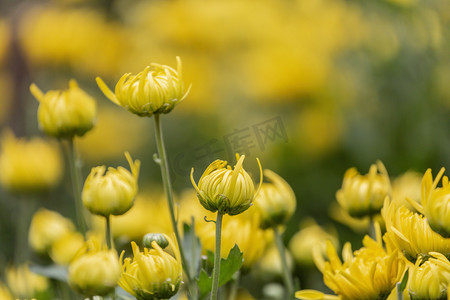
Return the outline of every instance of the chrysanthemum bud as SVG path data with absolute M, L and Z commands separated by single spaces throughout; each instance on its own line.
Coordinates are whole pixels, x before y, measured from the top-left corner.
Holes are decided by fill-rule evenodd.
M 36 274 L 30 271 L 28 264 L 21 264 L 23 265 L 14 266 L 7 268 L 5 273 L 6 279 L 7 284 L 11 291 L 11 293 L 14 297 L 14 299 L 33 299 L 39 295 L 47 290 L 49 283 L 46 277 Z
M 154 63 L 147 67 L 141 72 L 136 75 L 131 75 L 131 73 L 127 73 L 122 76 L 116 85 L 114 94 L 100 78 L 96 77 L 97 84 L 107 98 L 116 104 L 125 108 L 131 112 L 140 116 L 146 116 L 150 117 L 154 114 L 168 113 L 187 96 L 190 86 L 186 92 L 182 78 L 182 73 L 181 60 L 177 56 L 177 70 L 167 66 Z
M 108 250 L 97 241 L 91 239 L 86 244 L 85 248 L 80 250 L 76 257 L 69 266 L 68 271 L 68 281 L 70 286 L 75 290 L 81 294 L 90 297 L 95 295 L 102 296 L 106 295 L 114 290 L 120 277 L 121 271 L 118 257 L 115 250 Z
M 255 199 L 256 207 L 261 215 L 261 228 L 265 229 L 266 228 L 281 225 L 288 221 L 294 212 L 296 207 L 296 200 L 294 192 L 286 181 L 271 170 L 265 169 L 264 171 L 264 175 L 270 182 L 265 182 L 261 185 L 261 189 Z
M 62 171 L 62 161 L 60 152 L 58 147 L 39 138 L 34 138 L 30 140 L 22 139 L 17 139 L 11 131 L 7 131 L 3 134 L 1 142 L 0 165 L 0 184 L 6 189 L 15 193 L 35 193 L 49 190 L 57 185 L 61 179 Z
M 115 215 L 121 215 L 128 211 L 132 206 L 138 190 L 138 179 L 140 164 L 139 159 L 133 162 L 128 152 L 124 153 L 130 165 L 131 172 L 122 167 L 115 168 L 109 168 L 105 175 L 106 166 L 93 167 L 85 182 L 82 193 L 82 200 L 84 205 L 91 213 L 104 216 Z
M 119 286 L 139 300 L 169 299 L 178 292 L 182 278 L 182 270 L 180 253 L 178 247 L 171 238 L 165 236 L 176 257 L 170 255 L 161 248 L 156 241 L 152 241 L 152 249 L 145 248 L 142 253 L 136 243 L 131 242 L 133 253 L 133 259 L 129 258 L 125 258 L 122 267 L 122 274 L 119 282 Z M 119 260 L 122 261 L 123 251 Z
M 168 240 L 166 238 L 163 234 L 157 233 L 147 233 L 143 238 L 143 245 L 148 248 L 153 248 L 152 244 L 154 240 L 162 249 L 163 249 L 167 247 L 169 244 Z
M 371 165 L 369 173 L 365 175 L 360 175 L 356 169 L 352 168 L 346 171 L 341 189 L 336 192 L 336 197 L 340 205 L 353 217 L 362 217 L 378 213 L 383 205 L 385 197 L 391 195 L 391 187 L 389 178 L 386 170 L 383 164 L 379 160 L 376 165 Z
M 78 86 L 75 80 L 69 81 L 69 89 L 64 91 L 58 90 L 51 90 L 44 94 L 35 84 L 30 85 L 30 90 L 36 99 L 40 102 L 38 110 L 38 119 L 40 128 L 49 135 L 59 138 L 63 138 L 76 136 L 82 136 L 94 126 L 96 115 L 96 105 L 95 100 L 82 90 Z
M 254 185 L 250 175 L 242 167 L 245 155 L 240 156 L 236 155 L 238 160 L 234 169 L 227 165 L 227 161 L 217 160 L 210 164 L 204 172 L 199 181 L 197 186 L 193 178 L 193 168 L 191 171 L 191 181 L 197 193 L 199 199 L 204 208 L 213 212 L 217 211 L 223 214 L 235 215 L 241 213 L 250 207 L 255 196 Z M 262 170 L 258 159 L 257 159 L 260 169 L 260 181 L 262 181 Z

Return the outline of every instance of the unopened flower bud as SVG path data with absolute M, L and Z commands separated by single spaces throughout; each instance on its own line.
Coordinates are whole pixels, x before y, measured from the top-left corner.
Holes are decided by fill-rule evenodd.
M 106 166 L 93 167 L 85 182 L 82 193 L 82 200 L 84 205 L 91 213 L 104 216 L 115 215 L 121 215 L 128 211 L 132 206 L 138 190 L 138 179 L 140 164 L 139 159 L 133 162 L 128 152 L 124 153 L 130 165 L 131 172 L 122 167 L 115 169 L 110 167 L 105 174 Z
M 391 195 L 391 190 L 390 179 L 384 166 L 379 160 L 376 165 L 374 163 L 370 168 L 369 173 L 361 176 L 355 168 L 348 169 L 344 176 L 342 188 L 336 192 L 336 197 L 338 202 L 352 217 L 361 218 L 359 217 L 370 216 L 379 213 L 384 202 L 385 197 Z
M 154 241 L 163 249 L 167 247 L 169 244 L 168 240 L 167 240 L 163 234 L 157 233 L 147 233 L 143 238 L 143 245 L 148 248 L 153 248 L 152 243 Z
M 38 110 L 38 119 L 40 128 L 49 135 L 59 138 L 71 138 L 76 135 L 81 136 L 94 127 L 96 115 L 96 105 L 95 100 L 82 90 L 78 86 L 75 80 L 69 81 L 69 89 L 64 91 L 58 90 L 51 90 L 44 94 L 35 84 L 30 85 L 30 90 L 36 99 L 40 102 Z
M 116 104 L 125 108 L 131 112 L 140 116 L 146 116 L 150 117 L 154 114 L 168 113 L 179 103 L 184 100 L 190 90 L 185 91 L 182 75 L 181 60 L 177 56 L 177 71 L 171 67 L 154 63 L 147 67 L 141 72 L 136 75 L 132 75 L 129 73 L 124 74 L 117 83 L 115 89 L 115 93 L 111 91 L 101 78 L 97 77 L 97 84 L 107 98 Z
M 261 214 L 261 228 L 265 229 L 266 228 L 281 225 L 286 223 L 295 211 L 296 205 L 296 200 L 294 192 L 286 181 L 281 177 L 272 171 L 267 169 L 264 170 L 264 175 L 270 182 L 264 182 L 261 186 L 261 188 L 255 200 L 256 205 L 255 206 Z
M 193 168 L 191 172 L 191 181 L 197 193 L 200 202 L 204 208 L 213 212 L 217 211 L 223 214 L 236 215 L 241 213 L 250 207 L 255 196 L 254 184 L 249 174 L 243 169 L 244 154 L 240 157 L 237 155 L 238 160 L 234 169 L 227 165 L 227 161 L 217 160 L 210 164 L 204 172 L 197 185 L 193 178 Z M 260 169 L 260 176 L 262 181 L 262 170 L 258 159 L 257 159 Z

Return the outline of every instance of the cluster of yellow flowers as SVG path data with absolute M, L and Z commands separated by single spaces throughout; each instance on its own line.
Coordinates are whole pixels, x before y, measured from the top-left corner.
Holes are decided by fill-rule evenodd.
M 341 190 L 337 192 L 336 197 L 342 208 L 353 217 L 362 218 L 366 217 L 371 219 L 376 242 L 367 235 L 363 240 L 364 247 L 352 253 L 350 244 L 343 245 L 343 263 L 339 258 L 333 245 L 328 241 L 326 253 L 329 261 L 325 261 L 320 248 L 314 248 L 314 257 L 316 265 L 323 274 L 324 283 L 338 296 L 327 295 L 314 290 L 301 290 L 296 293 L 297 299 L 386 299 L 390 296 L 395 297 L 396 292 L 395 288 L 402 280 L 403 276 L 407 276 L 406 298 L 417 299 L 446 299 L 450 293 L 448 287 L 450 283 L 449 263 L 450 251 L 450 240 L 448 236 L 447 215 L 450 193 L 447 176 L 443 176 L 445 168 L 442 168 L 434 180 L 429 168 L 422 177 L 421 190 L 415 173 L 407 173 L 395 181 L 393 189 L 384 166 L 379 161 L 376 165 L 372 165 L 368 174 L 362 176 L 353 168 L 346 172 Z M 387 230 L 382 237 L 380 226 L 374 215 L 382 213 L 380 220 Z M 403 296 L 401 289 L 396 293 Z M 405 272 L 406 268 L 410 270 L 409 275 Z M 441 177 L 442 185 L 438 187 Z M 393 196 L 391 190 L 395 191 Z

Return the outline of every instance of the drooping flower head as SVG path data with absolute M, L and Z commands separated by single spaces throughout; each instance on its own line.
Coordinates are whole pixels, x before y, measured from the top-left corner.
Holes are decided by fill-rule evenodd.
M 4 132 L 1 141 L 0 164 L 0 184 L 6 189 L 15 193 L 36 193 L 46 191 L 56 186 L 59 182 L 62 176 L 62 163 L 61 154 L 59 148 L 54 144 L 37 137 L 30 139 L 20 138 L 16 138 L 10 130 Z
M 219 211 L 219 213 L 233 215 L 239 214 L 246 210 L 250 207 L 255 196 L 255 191 L 253 182 L 249 174 L 243 169 L 243 163 L 245 155 L 241 156 L 237 155 L 237 162 L 233 171 L 226 161 L 217 160 L 210 164 L 204 172 L 197 185 L 193 178 L 193 173 L 194 169 L 191 170 L 191 181 L 196 191 L 200 202 L 204 208 L 213 212 Z M 260 181 L 262 181 L 262 168 L 257 158 L 260 170 Z
M 168 113 L 179 103 L 184 100 L 189 92 L 190 86 L 186 92 L 182 76 L 182 70 L 181 59 L 177 56 L 177 71 L 169 66 L 154 63 L 147 67 L 141 72 L 136 75 L 131 75 L 131 73 L 127 73 L 122 76 L 116 85 L 115 92 L 112 92 L 102 80 L 99 76 L 96 79 L 98 85 L 106 97 L 116 104 L 125 108 L 131 112 L 140 116 L 146 116 L 150 117 L 154 114 Z
M 132 206 L 138 190 L 138 179 L 140 164 L 139 159 L 133 162 L 128 152 L 124 153 L 130 165 L 131 172 L 122 167 L 114 168 L 109 167 L 105 174 L 106 166 L 93 167 L 85 182 L 82 193 L 82 199 L 83 203 L 91 213 L 104 216 L 115 215 L 121 215 L 128 211 Z
M 391 187 L 389 177 L 383 164 L 379 160 L 376 165 L 372 164 L 367 175 L 360 175 L 356 169 L 352 168 L 346 171 L 341 189 L 337 191 L 336 196 L 338 203 L 353 217 L 359 217 L 370 216 L 378 213 L 383 205 L 384 198 L 391 193 Z
M 404 206 L 398 207 L 387 199 L 382 210 L 382 215 L 386 225 L 386 230 L 385 239 L 389 240 L 392 245 L 404 254 L 407 259 L 413 262 L 420 256 L 424 256 L 431 252 L 439 252 L 450 258 L 450 238 L 444 238 L 440 235 L 432 230 L 425 217 L 418 213 L 411 211 Z
M 445 256 L 437 252 L 430 252 L 429 256 L 421 257 L 417 260 L 409 276 L 408 289 L 411 299 L 414 300 L 426 299 L 433 300 L 443 300 L 447 299 L 448 288 L 450 281 L 450 262 Z
M 115 250 L 108 250 L 106 246 L 100 243 L 100 241 L 94 238 L 90 238 L 78 252 L 70 264 L 68 270 L 68 280 L 69 284 L 74 290 L 83 295 L 90 297 L 97 295 L 100 296 L 104 296 L 113 291 L 120 277 L 121 271 L 118 256 Z
M 255 199 L 255 207 L 260 211 L 261 217 L 261 225 L 263 229 L 284 224 L 287 222 L 294 212 L 296 207 L 296 200 L 294 192 L 287 182 L 281 177 L 272 171 L 267 169 L 264 170 L 264 176 L 270 181 L 262 183 L 261 188 Z
M 389 249 L 385 250 L 382 245 L 380 231 L 378 226 L 376 241 L 365 235 L 363 241 L 363 247 L 352 253 L 350 242 L 345 244 L 342 252 L 343 262 L 339 257 L 333 245 L 329 242 L 327 244 L 327 253 L 328 259 L 326 262 L 321 255 L 315 255 L 316 265 L 323 274 L 324 283 L 339 297 L 331 296 L 309 290 L 296 292 L 296 298 L 301 299 L 366 299 L 370 300 L 387 299 L 392 290 L 402 277 L 405 266 L 405 263 L 398 251 Z
M 151 241 L 152 249 L 146 248 L 141 252 L 138 245 L 134 242 L 131 242 L 133 253 L 133 258 L 125 258 L 122 264 L 122 274 L 119 282 L 119 286 L 139 300 L 168 299 L 177 293 L 182 281 L 182 269 L 180 252 L 175 241 L 166 235 L 164 235 L 175 256 L 173 256 L 163 250 L 156 241 Z M 121 262 L 125 252 L 122 252 L 120 259 Z
M 34 83 L 30 87 L 30 91 L 39 102 L 38 115 L 39 127 L 47 134 L 59 138 L 71 138 L 74 136 L 82 136 L 88 131 L 93 128 L 96 117 L 96 105 L 95 100 L 80 88 L 73 78 L 69 83 L 69 90 L 51 90 L 44 94 Z
M 441 168 L 441 169 L 433 181 L 431 169 L 428 169 L 423 176 L 421 188 L 421 204 L 413 202 L 412 203 L 417 210 L 425 215 L 431 228 L 445 238 L 450 238 L 450 184 L 447 176 L 443 176 L 446 168 Z M 438 184 L 442 177 L 442 187 L 438 187 Z

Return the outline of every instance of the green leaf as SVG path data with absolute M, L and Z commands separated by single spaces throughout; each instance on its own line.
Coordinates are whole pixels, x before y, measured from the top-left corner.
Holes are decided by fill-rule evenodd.
M 400 292 L 403 292 L 405 289 L 408 281 L 409 273 L 409 269 L 407 269 L 400 284 L 397 286 L 397 290 Z
M 30 271 L 37 274 L 41 275 L 45 277 L 55 279 L 60 281 L 67 282 L 67 274 L 68 276 L 67 268 L 64 267 L 59 265 L 54 264 L 52 265 L 47 266 L 37 265 L 30 265 Z
M 220 263 L 219 286 L 221 286 L 225 284 L 232 279 L 233 275 L 240 269 L 243 263 L 243 254 L 236 243 L 235 246 L 231 249 L 227 258 L 226 259 L 222 258 Z M 212 286 L 212 276 L 209 276 L 203 268 L 200 272 L 199 277 L 197 281 L 200 292 L 201 298 L 208 294 L 211 290 Z
M 191 220 L 191 225 L 184 223 L 183 226 L 183 236 L 182 245 L 186 258 L 189 263 L 188 268 L 189 273 L 191 278 L 196 278 L 200 267 L 201 251 L 200 239 L 196 236 L 195 232 L 194 217 Z

